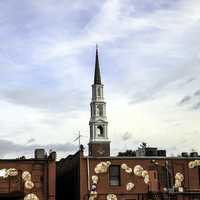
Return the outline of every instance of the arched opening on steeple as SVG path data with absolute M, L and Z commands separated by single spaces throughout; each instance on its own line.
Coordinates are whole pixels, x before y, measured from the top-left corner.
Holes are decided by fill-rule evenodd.
M 97 135 L 101 137 L 105 136 L 104 135 L 104 131 L 102 126 L 100 124 L 97 128 Z

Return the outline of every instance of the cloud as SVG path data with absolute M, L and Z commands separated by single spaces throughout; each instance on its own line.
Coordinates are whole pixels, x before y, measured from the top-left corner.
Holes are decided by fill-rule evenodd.
M 187 103 L 191 100 L 191 96 L 186 96 L 182 98 L 178 104 L 181 105 L 183 105 Z
M 184 65 L 190 61 L 186 55 L 188 48 L 183 48 L 184 45 L 188 46 L 191 51 L 189 56 L 192 58 L 198 47 L 192 48 L 196 42 L 198 33 L 196 24 L 198 24 L 196 10 L 197 3 L 187 3 L 179 1 L 172 1 L 166 2 L 160 1 L 156 2 L 152 1 L 147 2 L 143 1 L 129 1 L 121 2 L 117 0 L 104 1 L 100 4 L 87 2 L 87 9 L 83 8 L 83 2 L 72 3 L 70 9 L 64 1 L 58 5 L 54 2 L 44 2 L 40 4 L 34 1 L 24 5 L 28 11 L 19 15 L 25 16 L 30 14 L 37 15 L 36 19 L 29 21 L 32 33 L 29 45 L 33 47 L 30 53 L 32 61 L 36 64 L 43 64 L 47 70 L 42 78 L 46 79 L 48 74 L 52 75 L 56 70 L 46 66 L 52 62 L 55 63 L 54 67 L 59 64 L 63 67 L 63 61 L 60 64 L 59 57 L 62 61 L 65 56 L 69 67 L 71 64 L 68 60 L 72 57 L 77 58 L 81 53 L 93 45 L 98 42 L 109 51 L 110 55 L 114 54 L 117 59 L 117 63 L 115 67 L 118 71 L 119 76 L 108 77 L 112 83 L 116 85 L 117 91 L 127 95 L 131 98 L 130 102 L 150 99 L 156 95 L 168 85 L 181 78 L 188 75 L 188 70 L 183 69 Z M 78 18 L 74 14 L 75 10 L 80 16 L 84 11 L 84 16 L 89 15 L 90 17 L 82 19 Z M 83 65 L 84 59 L 81 54 L 82 61 L 78 62 L 78 71 Z M 77 34 L 68 35 L 68 31 L 72 29 L 72 32 L 78 28 Z M 51 35 L 53 30 L 57 32 L 62 31 L 62 35 Z M 107 68 L 106 73 L 113 73 L 114 69 Z M 133 85 L 133 92 L 126 90 Z M 22 38 L 14 38 L 21 43 Z M 73 19 L 73 23 L 70 23 L 69 16 Z M 47 27 L 51 27 L 51 24 L 55 24 L 53 29 Z M 64 37 L 63 32 L 67 32 L 66 37 Z M 128 57 L 133 58 L 130 63 Z M 65 28 L 62 23 L 67 23 Z M 11 5 L 8 9 L 14 9 Z M 77 93 L 82 92 L 78 88 Z M 151 75 L 146 77 L 145 73 Z M 55 85 L 57 80 L 53 79 Z M 45 27 L 40 29 L 37 26 Z M 61 74 L 64 68 L 61 67 Z M 51 17 L 55 15 L 59 18 Z M 84 26 L 79 26 L 81 22 Z M 124 42 L 119 43 L 119 39 Z M 63 99 L 62 95 L 58 98 Z M 46 19 L 50 16 L 50 20 Z M 182 13 L 185 13 L 184 18 Z M 22 20 L 20 16 L 19 21 Z
M 0 140 L 0 155 L 1 157 L 6 158 L 10 157 L 10 155 L 15 155 L 19 157 L 20 156 L 25 155 L 33 155 L 34 150 L 38 148 L 43 148 L 47 151 L 49 150 L 53 150 L 59 153 L 69 153 L 75 151 L 76 147 L 73 145 L 69 143 L 57 144 L 59 143 L 51 144 L 47 144 L 43 145 L 39 144 L 18 144 L 14 142 L 7 140 Z M 27 142 L 30 143 L 30 141 Z
M 30 138 L 27 142 L 27 144 L 29 144 L 35 142 L 35 139 L 34 138 Z
M 185 105 L 190 105 L 191 109 L 192 110 L 196 110 L 198 111 L 200 107 L 199 98 L 200 94 L 200 90 L 198 88 L 196 91 L 195 89 L 195 93 L 194 91 L 191 96 L 187 95 L 182 98 L 179 102 L 178 105 L 182 106 Z
M 193 107 L 194 110 L 200 110 L 200 102 L 196 103 Z
M 183 1 L 171 1 L 168 3 L 150 1 L 149 3 L 142 1 L 141 3 L 137 1 L 125 4 L 118 1 L 109 1 L 102 6 L 100 11 L 86 27 L 90 35 L 101 41 L 107 48 L 111 48 L 104 54 L 110 54 L 109 58 L 114 62 L 115 69 L 109 67 L 106 72 L 114 78 L 107 80 L 116 86 L 113 92 L 120 93 L 129 97 L 131 104 L 136 102 L 147 101 L 159 96 L 160 92 L 170 85 L 172 85 L 177 81 L 182 80 L 199 72 L 197 51 L 199 51 L 198 42 L 198 35 L 199 31 L 197 27 L 198 21 L 198 17 L 196 7 L 195 2 L 187 3 Z M 187 57 L 189 50 L 193 57 Z M 184 18 L 182 13 L 185 13 Z M 122 41 L 119 44 L 118 40 Z
M 199 90 L 195 91 L 194 96 L 200 96 L 200 88 Z
M 60 89 L 54 90 L 54 91 L 49 88 L 45 89 L 41 88 L 42 89 L 36 88 L 27 88 L 23 87 L 25 88 L 7 89 L 0 89 L 1 92 L 0 97 L 2 99 L 15 104 L 32 107 L 32 108 L 48 110 L 51 112 L 68 112 L 82 109 L 86 108 L 86 103 L 85 99 L 87 98 L 85 93 L 80 91 L 71 90 L 66 88 L 66 90 L 58 90 Z M 82 101 L 78 100 L 82 99 Z
M 122 136 L 122 140 L 125 141 L 130 140 L 132 138 L 132 134 L 128 132 L 125 132 Z
M 123 134 L 125 129 L 129 133 L 137 132 L 134 141 L 151 141 L 157 143 L 160 134 L 169 135 L 168 146 L 174 146 L 174 136 L 182 135 L 183 131 L 191 129 L 190 141 L 197 141 L 192 131 L 199 128 L 199 112 L 194 112 L 193 107 L 198 108 L 200 79 L 196 75 L 200 73 L 199 62 L 199 43 L 200 27 L 199 14 L 200 2 L 195 0 L 188 1 L 184 0 L 171 1 L 153 0 L 136 0 L 84 1 L 80 0 L 76 1 L 64 0 L 58 1 L 38 1 L 32 0 L 28 1 L 22 0 L 19 5 L 18 0 L 0 2 L 0 23 L 1 27 L 0 40 L 0 106 L 1 114 L 0 121 L 1 137 L 9 141 L 13 139 L 24 143 L 32 136 L 36 140 L 28 144 L 50 142 L 57 143 L 71 140 L 73 133 L 82 130 L 88 133 L 89 105 L 91 94 L 90 86 L 93 80 L 95 44 L 99 43 L 99 48 L 102 77 L 105 88 L 105 99 L 108 100 L 107 109 L 109 117 L 109 137 L 115 136 L 115 127 Z M 123 147 L 122 135 L 118 134 L 119 144 Z M 180 104 L 193 109 L 182 109 Z M 162 140 L 159 145 L 164 145 L 166 141 Z M 169 118 L 172 123 L 165 123 Z M 177 143 L 177 150 L 182 147 Z M 125 134 L 125 140 L 130 136 Z M 175 127 L 175 123 L 181 125 Z M 179 136 L 175 139 L 180 140 Z
M 193 77 L 191 78 L 190 78 L 184 83 L 189 84 L 195 80 L 195 78 Z

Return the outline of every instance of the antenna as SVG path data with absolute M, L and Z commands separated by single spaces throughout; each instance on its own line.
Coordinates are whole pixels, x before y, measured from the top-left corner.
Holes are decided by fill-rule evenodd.
M 72 141 L 74 142 L 78 140 L 78 150 L 80 150 L 81 141 L 81 137 L 82 137 L 84 136 L 80 134 L 80 130 L 78 133 L 78 136 Z
M 72 141 L 74 142 L 78 140 L 78 150 L 81 150 L 81 138 L 84 137 L 88 137 L 84 135 L 81 135 L 80 131 L 78 131 L 78 136 Z

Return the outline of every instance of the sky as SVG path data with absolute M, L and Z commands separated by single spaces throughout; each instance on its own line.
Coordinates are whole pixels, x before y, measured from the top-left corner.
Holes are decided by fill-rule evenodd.
M 99 1 L 83 0 L 74 1 L 70 0 L 20 0 L 0 0 L 0 7 L 0 137 L 0 158 L 15 158 L 24 155 L 31 158 L 35 148 L 45 148 L 47 152 L 51 149 L 57 151 L 58 159 L 76 151 L 78 147 L 78 142 L 74 141 L 80 130 L 81 136 L 81 143 L 85 146 L 86 152 L 89 139 L 89 124 L 90 113 L 89 106 L 91 99 L 91 86 L 93 82 L 95 55 L 95 45 L 98 44 L 102 81 L 104 85 L 105 99 L 107 103 L 108 132 L 111 143 L 112 156 L 127 149 L 136 149 L 141 142 L 145 142 L 150 146 L 155 146 L 161 149 L 166 149 L 169 155 L 177 155 L 184 151 L 190 152 L 194 150 L 200 152 L 199 140 L 200 134 L 200 53 L 200 0 L 194 0 L 103 0 Z

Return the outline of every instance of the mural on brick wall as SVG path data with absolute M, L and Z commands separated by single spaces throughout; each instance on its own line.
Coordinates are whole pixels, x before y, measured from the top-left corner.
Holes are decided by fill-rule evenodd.
M 97 197 L 98 196 L 97 187 L 99 179 L 99 176 L 104 173 L 108 173 L 108 169 L 111 164 L 110 160 L 105 162 L 101 162 L 97 164 L 94 170 L 95 174 L 95 175 L 92 176 L 92 183 L 89 200 L 95 200 Z M 143 169 L 144 168 L 140 165 L 136 165 L 133 169 L 126 164 L 124 162 L 121 166 L 121 169 L 126 173 L 130 175 L 134 175 L 133 174 L 144 179 L 144 183 L 147 184 L 149 184 L 150 180 L 149 176 L 148 171 Z M 133 182 L 128 182 L 126 185 L 126 190 L 129 191 L 135 188 L 133 187 L 135 186 Z M 107 200 L 117 200 L 117 196 L 114 194 L 107 194 Z
M 93 200 L 97 199 L 98 194 L 97 190 L 97 186 L 99 181 L 99 176 L 108 172 L 109 167 L 111 164 L 111 162 L 109 161 L 104 161 L 106 162 L 101 162 L 97 164 L 94 170 L 95 174 L 95 175 L 92 176 L 92 182 L 91 189 L 90 193 L 89 200 Z M 121 168 L 123 171 L 123 172 L 128 174 L 131 176 L 135 175 L 136 176 L 144 179 L 144 183 L 148 185 L 150 183 L 150 179 L 148 171 L 144 169 L 141 165 L 137 165 L 133 168 L 129 167 L 126 163 L 122 163 L 124 164 L 121 164 Z M 183 192 L 182 182 L 184 181 L 184 176 L 182 173 L 178 172 L 175 175 L 175 183 L 174 188 L 178 189 L 179 192 Z M 200 166 L 200 160 L 189 161 L 188 166 L 191 170 L 192 169 Z M 135 186 L 136 185 L 132 182 L 128 182 L 126 185 L 126 190 L 129 191 L 133 190 Z M 107 194 L 107 200 L 117 200 L 117 196 L 114 194 Z
M 32 181 L 32 177 L 30 172 L 28 171 L 23 171 L 22 175 L 22 179 L 24 182 L 24 187 L 29 190 L 33 189 L 34 187 L 34 183 Z M 14 176 L 18 176 L 18 174 L 19 174 L 17 169 L 13 168 L 6 169 L 4 168 L 5 169 L 0 169 L 0 177 L 5 178 L 5 179 L 9 177 L 9 176 L 14 177 Z M 36 194 L 30 192 L 30 193 L 27 194 L 24 198 L 24 200 L 39 200 L 39 199 Z

